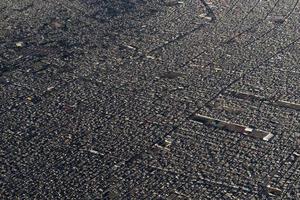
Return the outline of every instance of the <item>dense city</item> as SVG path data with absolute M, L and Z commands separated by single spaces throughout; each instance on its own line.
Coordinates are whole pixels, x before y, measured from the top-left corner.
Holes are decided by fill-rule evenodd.
M 175 200 L 238 199 L 242 200 L 271 199 L 300 200 L 300 4 L 298 0 L 76 0 L 0 0 L 0 84 L 1 176 L 0 199 L 75 199 L 81 200 L 146 199 Z

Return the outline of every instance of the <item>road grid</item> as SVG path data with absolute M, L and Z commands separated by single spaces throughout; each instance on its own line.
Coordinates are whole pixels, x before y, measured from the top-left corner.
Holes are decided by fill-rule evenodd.
M 105 199 L 165 199 L 241 199 L 245 200 L 264 199 L 300 199 L 300 15 L 300 0 L 89 0 L 0 0 L 0 96 L 1 164 L 0 199 Z

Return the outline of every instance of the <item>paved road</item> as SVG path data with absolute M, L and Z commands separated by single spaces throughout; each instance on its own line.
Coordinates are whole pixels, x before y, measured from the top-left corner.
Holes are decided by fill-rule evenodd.
M 1 0 L 0 5 L 0 79 L 1 180 L 1 199 L 246 199 L 300 199 L 300 193 L 300 125 L 300 70 L 300 0 L 187 0 L 183 1 L 135 0 L 112 1 L 104 0 Z

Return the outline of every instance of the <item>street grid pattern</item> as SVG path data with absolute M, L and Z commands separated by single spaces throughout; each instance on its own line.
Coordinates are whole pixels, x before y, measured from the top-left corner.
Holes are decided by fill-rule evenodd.
M 73 0 L 61 1 L 5 0 L 0 2 L 0 46 L 0 98 L 1 162 L 1 199 L 97 199 L 299 199 L 300 195 L 299 136 L 300 138 L 299 110 L 275 104 L 279 101 L 285 101 L 300 106 L 299 78 L 300 48 L 300 0 L 220 0 L 216 1 L 187 0 L 182 4 L 169 5 L 166 0 L 136 1 Z M 195 122 L 190 118 L 198 114 L 271 132 L 275 136 L 269 141 L 259 140 L 240 133 L 230 132 Z M 261 99 L 242 99 L 231 92 L 243 92 L 264 97 Z M 269 187 L 278 190 L 273 195 Z

